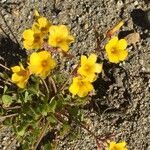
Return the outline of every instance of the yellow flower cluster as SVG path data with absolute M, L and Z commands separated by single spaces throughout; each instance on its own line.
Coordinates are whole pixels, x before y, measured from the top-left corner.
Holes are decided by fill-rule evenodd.
M 77 73 L 80 75 L 78 76 L 73 78 L 73 81 L 69 88 L 69 91 L 74 95 L 78 95 L 79 97 L 83 97 L 87 96 L 88 93 L 94 89 L 93 85 L 92 84 L 96 79 L 96 74 L 101 72 L 102 70 L 102 64 L 100 64 L 96 63 L 97 59 L 97 55 L 95 54 L 91 54 L 88 58 L 84 55 L 81 56 L 81 66 L 78 68 Z
M 28 29 L 23 32 L 23 44 L 25 49 L 30 50 L 36 50 L 41 49 L 45 41 L 48 41 L 49 46 L 56 48 L 60 48 L 62 51 L 67 52 L 69 49 L 70 44 L 74 42 L 74 37 L 71 35 L 70 34 L 69 29 L 64 25 L 52 25 L 46 18 L 39 15 L 37 11 L 35 12 L 36 20 L 33 24 L 31 29 Z
M 49 51 L 45 50 L 42 50 L 44 42 L 47 42 L 51 47 L 58 48 L 65 52 L 67 52 L 71 43 L 74 42 L 74 37 L 70 35 L 69 29 L 64 25 L 52 25 L 47 19 L 47 18 L 40 16 L 38 12 L 36 10 L 35 13 L 35 21 L 33 24 L 31 29 L 28 29 L 23 32 L 23 44 L 25 49 L 30 50 L 37 50 L 39 51 L 34 52 L 29 56 L 29 60 L 27 69 L 26 69 L 21 65 L 12 67 L 13 74 L 11 79 L 13 83 L 15 83 L 18 87 L 23 88 L 25 87 L 30 75 L 33 74 L 40 76 L 41 78 L 45 78 L 50 74 L 51 70 L 55 68 L 56 64 L 55 60 L 52 57 Z
M 29 58 L 28 66 L 26 70 L 22 65 L 13 67 L 12 68 L 13 73 L 12 78 L 12 82 L 16 83 L 20 88 L 24 88 L 30 75 L 33 74 L 37 75 L 43 78 L 47 77 L 51 71 L 51 70 L 55 68 L 56 64 L 55 60 L 52 58 L 51 54 L 47 50 L 43 50 L 43 44 L 46 42 L 50 47 L 55 48 L 64 52 L 68 52 L 70 44 L 74 42 L 74 38 L 70 33 L 69 29 L 64 25 L 53 25 L 44 17 L 39 15 L 39 14 L 36 10 L 35 13 L 35 21 L 33 24 L 31 29 L 28 29 L 23 32 L 23 44 L 26 50 L 38 50 L 35 52 L 33 52 Z M 97 74 L 101 72 L 102 70 L 102 64 L 100 64 L 96 63 L 97 59 L 97 55 L 95 54 L 91 54 L 88 58 L 84 55 L 81 56 L 81 64 L 77 71 L 78 76 L 73 78 L 73 81 L 69 88 L 69 91 L 74 95 L 78 95 L 79 97 L 83 97 L 87 96 L 89 92 L 93 90 L 94 88 L 92 84 L 96 79 L 97 78 Z M 119 40 L 118 37 L 113 37 L 108 43 L 105 47 L 107 56 L 110 62 L 114 63 L 118 63 L 126 59 L 128 55 L 128 53 L 126 49 L 127 47 L 127 43 L 125 39 L 123 39 Z
M 18 66 L 15 66 L 11 68 L 13 72 L 11 79 L 13 83 L 15 83 L 18 87 L 23 88 L 25 87 L 30 75 L 33 74 L 40 76 L 42 78 L 46 78 L 51 71 L 51 70 L 55 68 L 56 64 L 55 60 L 52 57 L 50 53 L 50 52 L 43 50 L 45 51 L 36 52 L 32 53 L 29 59 L 29 65 L 26 70 L 22 65 Z
M 33 50 L 33 49 L 37 50 L 41 48 L 45 38 L 49 31 L 49 28 L 51 25 L 45 17 L 39 17 L 34 24 L 33 23 L 32 29 L 28 29 L 23 32 L 23 44 L 25 48 L 25 49 L 29 50 Z
M 125 142 L 121 142 L 117 143 L 113 141 L 111 142 L 110 142 L 108 147 L 107 150 L 127 150 L 126 145 L 128 144 Z

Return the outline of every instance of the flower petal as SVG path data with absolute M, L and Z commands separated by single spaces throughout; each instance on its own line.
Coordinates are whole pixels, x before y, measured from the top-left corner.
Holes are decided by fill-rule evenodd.
M 108 58 L 110 62 L 114 63 L 118 63 L 119 61 L 118 56 L 113 54 L 108 54 Z
M 95 66 L 95 71 L 96 73 L 100 73 L 102 70 L 102 64 L 100 64 L 96 63 Z
M 81 55 L 81 65 L 82 67 L 85 63 L 86 65 L 87 57 L 85 55 Z
M 92 54 L 88 57 L 88 61 L 90 64 L 94 64 L 95 63 L 97 59 L 97 55 L 93 54 Z
M 59 47 L 65 52 L 67 52 L 69 49 L 69 45 L 64 41 L 62 42 L 59 44 L 58 43 L 58 47 Z
M 11 67 L 12 71 L 15 73 L 19 72 L 20 70 L 20 66 L 13 66 L 15 67 Z
M 124 61 L 127 57 L 128 55 L 128 51 L 127 50 L 123 50 L 119 52 L 119 56 L 118 56 L 120 61 Z
M 113 47 L 117 45 L 118 41 L 118 37 L 113 37 L 106 45 L 105 47 L 106 51 L 110 51 L 112 48 Z
M 122 39 L 118 41 L 118 45 L 117 43 L 119 49 L 124 50 L 127 48 L 127 41 L 124 39 Z
M 23 32 L 23 37 L 25 40 L 32 41 L 34 40 L 34 32 L 30 29 L 28 29 Z

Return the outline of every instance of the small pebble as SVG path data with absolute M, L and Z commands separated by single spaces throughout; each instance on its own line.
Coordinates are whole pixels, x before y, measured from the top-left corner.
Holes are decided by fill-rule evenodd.
M 138 1 L 135 1 L 134 4 L 136 7 L 138 5 Z

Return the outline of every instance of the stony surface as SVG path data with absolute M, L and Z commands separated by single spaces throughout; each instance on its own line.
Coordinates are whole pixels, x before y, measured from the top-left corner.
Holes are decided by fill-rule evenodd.
M 97 134 L 114 133 L 117 140 L 125 140 L 128 144 L 129 150 L 149 150 L 150 148 L 150 97 L 150 29 L 143 23 L 138 22 L 138 17 L 143 16 L 143 11 L 150 9 L 150 4 L 149 0 L 57 0 L 54 8 L 54 0 L 41 0 L 43 1 L 35 0 L 0 0 L 0 9 L 2 14 L 6 21 L 5 23 L 1 16 L 0 18 L 0 23 L 5 30 L 11 37 L 14 43 L 17 43 L 6 25 L 6 23 L 8 24 L 16 38 L 21 44 L 21 34 L 24 29 L 31 26 L 33 18 L 33 10 L 36 9 L 43 15 L 56 24 L 60 23 L 69 25 L 72 33 L 76 38 L 76 42 L 72 45 L 72 51 L 76 58 L 72 63 L 73 64 L 78 61 L 80 54 L 88 54 L 94 50 L 96 45 L 94 33 L 94 28 L 95 26 L 102 37 L 106 32 L 109 29 L 121 20 L 124 19 L 126 22 L 121 31 L 120 34 L 128 31 L 137 32 L 140 34 L 141 39 L 135 46 L 131 45 L 128 47 L 129 53 L 129 58 L 124 62 L 118 65 L 106 64 L 104 69 L 109 70 L 107 73 L 109 80 L 105 80 L 101 78 L 95 83 L 97 94 L 93 99 L 93 105 L 90 115 L 92 121 L 90 125 L 91 130 Z M 61 150 L 91 150 L 96 149 L 96 145 L 94 139 L 85 132 L 84 132 L 78 140 L 72 142 L 66 141 L 61 142 L 59 148 Z M 4 143 L 10 142 L 10 132 L 3 130 L 0 135 L 0 149 L 5 149 Z M 3 34 L 1 29 L 0 33 Z M 7 57 L 6 53 L 4 57 Z M 92 112 L 97 112 L 96 114 Z

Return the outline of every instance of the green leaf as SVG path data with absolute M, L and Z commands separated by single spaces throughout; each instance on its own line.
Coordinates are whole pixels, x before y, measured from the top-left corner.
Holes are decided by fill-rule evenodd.
M 32 100 L 32 94 L 29 94 L 27 90 L 25 93 L 24 100 L 25 103 Z
M 69 132 L 71 128 L 69 124 L 65 123 L 64 123 L 60 132 L 60 135 L 63 136 L 67 135 Z
M 2 97 L 2 101 L 3 103 L 6 107 L 10 106 L 13 100 L 11 96 L 7 95 L 3 95 Z
M 17 133 L 19 136 L 23 136 L 25 132 L 25 129 L 27 128 L 22 128 L 22 129 L 17 132 Z
M 53 150 L 51 144 L 52 143 L 48 143 L 44 145 L 44 150 Z
M 5 94 L 8 88 L 5 84 L 3 93 Z
M 49 114 L 51 115 L 47 117 L 47 118 L 49 122 L 55 124 L 53 123 L 57 123 L 57 119 L 53 114 Z
M 17 129 L 17 133 L 19 136 L 23 136 L 25 133 L 25 131 L 29 124 L 28 122 L 22 122 L 21 124 Z
M 53 98 L 50 102 L 49 106 L 48 111 L 54 113 L 57 105 L 57 101 L 54 99 Z

